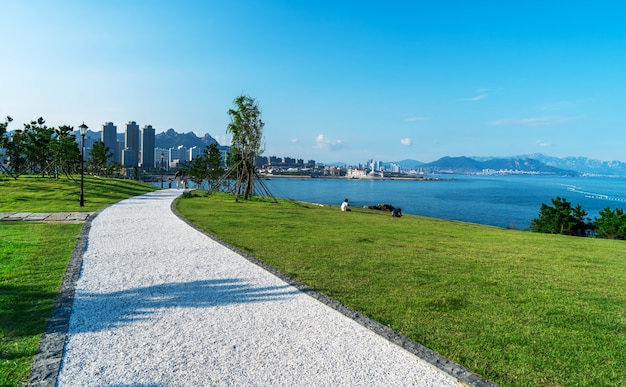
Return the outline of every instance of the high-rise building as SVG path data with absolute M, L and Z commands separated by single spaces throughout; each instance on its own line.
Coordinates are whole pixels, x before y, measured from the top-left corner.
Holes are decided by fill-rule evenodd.
M 169 170 L 169 166 L 170 162 L 169 157 L 169 149 L 161 148 L 155 148 L 154 153 L 155 167 L 161 170 Z
M 189 160 L 192 160 L 199 156 L 201 156 L 203 151 L 202 150 L 200 147 L 194 146 L 193 147 L 189 149 Z
M 154 148 L 155 150 L 155 129 L 150 125 L 146 125 L 142 128 L 141 145 L 141 164 L 142 168 L 147 168 L 151 169 L 155 167 Z
M 139 125 L 137 125 L 135 121 L 130 121 L 126 124 L 125 139 L 125 150 L 124 155 L 127 155 L 126 149 L 131 151 L 133 157 L 126 156 L 123 162 L 124 167 L 130 167 L 137 166 L 139 161 L 140 140 L 139 133 Z
M 121 163 L 121 156 L 118 150 L 117 137 L 117 127 L 111 122 L 106 122 L 102 127 L 101 141 L 104 143 L 104 146 L 109 148 L 109 152 L 113 154 L 112 158 L 108 160 L 108 164 Z
M 129 148 L 125 148 L 122 153 L 122 166 L 126 168 L 131 168 L 135 166 L 137 166 L 137 161 L 135 158 L 135 153 L 133 149 Z
M 189 161 L 189 149 L 182 145 L 178 146 L 178 147 L 169 149 L 169 159 L 171 162 L 178 161 L 179 163 Z

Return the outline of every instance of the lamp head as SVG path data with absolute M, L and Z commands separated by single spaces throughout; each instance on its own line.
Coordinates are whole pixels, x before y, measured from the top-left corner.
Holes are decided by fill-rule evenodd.
M 79 126 L 79 130 L 82 137 L 83 136 L 86 134 L 88 127 L 89 126 L 85 125 L 84 120 L 83 123 Z

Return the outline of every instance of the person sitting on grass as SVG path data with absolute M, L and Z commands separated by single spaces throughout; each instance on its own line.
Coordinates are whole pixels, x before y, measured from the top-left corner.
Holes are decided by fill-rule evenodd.
M 349 201 L 347 197 L 341 205 L 341 211 L 350 211 L 349 206 Z
M 402 213 L 401 208 L 394 208 L 392 212 L 392 217 L 401 217 L 402 215 Z

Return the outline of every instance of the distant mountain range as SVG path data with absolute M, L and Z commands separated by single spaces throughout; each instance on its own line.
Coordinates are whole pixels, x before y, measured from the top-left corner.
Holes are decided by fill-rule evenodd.
M 517 171 L 531 173 L 570 176 L 576 175 L 626 177 L 626 163 L 619 161 L 604 161 L 592 159 L 585 157 L 574 157 L 560 158 L 544 155 L 540 153 L 526 155 L 507 158 L 483 157 L 451 157 L 447 156 L 430 163 L 425 163 L 417 160 L 409 159 L 392 162 L 406 169 L 422 170 L 426 174 L 470 174 L 483 173 L 487 170 L 494 171 Z M 188 148 L 195 146 L 202 148 L 218 141 L 208 134 L 198 137 L 194 132 L 178 133 L 172 128 L 164 132 L 155 135 L 155 145 L 159 148 L 174 148 L 182 145 Z M 89 130 L 86 136 L 99 141 L 101 132 L 95 132 Z M 117 133 L 120 141 L 124 141 L 124 133 Z M 346 165 L 342 161 L 327 165 Z M 383 164 L 387 166 L 391 163 L 387 162 Z M 289 155 L 294 158 L 298 155 Z
M 187 148 L 191 148 L 195 146 L 202 149 L 207 146 L 217 142 L 214 138 L 207 133 L 202 137 L 198 137 L 194 132 L 182 133 L 178 133 L 173 129 L 171 128 L 164 132 L 156 134 L 155 139 L 155 146 L 158 148 L 163 148 L 167 149 L 171 148 L 175 148 L 182 145 Z
M 202 149 L 207 146 L 217 142 L 213 137 L 206 133 L 203 137 L 198 137 L 194 132 L 180 133 L 171 128 L 166 131 L 155 135 L 155 147 L 168 149 L 171 148 L 175 148 L 182 145 L 187 148 L 191 148 L 196 146 Z M 88 130 L 86 136 L 94 141 L 99 141 L 101 138 L 101 131 L 96 131 Z M 124 132 L 117 132 L 117 140 L 123 143 L 125 136 Z M 80 138 L 78 131 L 73 132 L 77 138 Z
M 528 173 L 546 174 L 567 176 L 584 175 L 626 177 L 626 163 L 619 161 L 603 161 L 580 157 L 557 158 L 537 153 L 535 154 L 503 158 L 475 157 L 445 157 L 430 163 L 425 163 L 411 159 L 394 162 L 404 168 L 420 169 L 426 173 L 439 173 L 469 174 L 482 173 L 487 170 L 494 171 L 520 171 Z
M 565 169 L 575 170 L 582 174 L 591 175 L 622 176 L 626 177 L 626 163 L 617 160 L 611 161 L 603 161 L 591 159 L 584 157 L 576 157 L 558 158 L 548 156 L 538 153 L 527 156 L 540 161 L 549 166 Z

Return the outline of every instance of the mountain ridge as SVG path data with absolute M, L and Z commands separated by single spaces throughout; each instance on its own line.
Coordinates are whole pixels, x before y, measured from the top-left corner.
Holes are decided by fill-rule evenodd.
M 172 127 L 166 131 L 155 135 L 155 146 L 158 148 L 165 148 L 165 149 L 177 147 L 182 145 L 187 148 L 191 148 L 195 146 L 203 149 L 204 147 L 215 143 L 220 144 L 214 138 L 207 133 L 202 137 L 198 137 L 194 132 L 180 133 L 176 132 Z
M 568 170 L 548 165 L 538 160 L 524 156 L 504 158 L 494 158 L 483 161 L 464 156 L 458 157 L 451 157 L 447 156 L 433 162 L 421 165 L 419 168 L 426 173 L 447 174 L 516 174 L 524 173 L 527 174 L 544 174 L 549 175 L 572 176 L 580 175 L 578 171 Z
M 584 176 L 597 176 L 626 177 L 626 163 L 617 160 L 607 161 L 597 160 L 582 156 L 561 158 L 536 153 L 509 157 L 481 157 L 475 156 L 469 157 L 465 156 L 455 157 L 446 156 L 430 163 L 426 163 L 412 159 L 407 159 L 392 162 L 404 168 L 415 169 L 420 169 L 428 173 L 478 173 L 484 169 L 495 170 L 516 170 L 537 173 L 570 175 L 574 172 Z
M 626 176 L 626 163 L 616 160 L 606 161 L 598 160 L 580 156 L 576 157 L 572 157 L 560 158 L 544 155 L 540 153 L 534 153 L 527 156 L 538 160 L 549 166 L 553 166 L 558 168 L 571 169 L 575 170 L 584 175 L 611 176 Z

